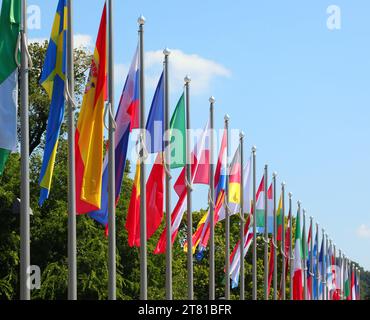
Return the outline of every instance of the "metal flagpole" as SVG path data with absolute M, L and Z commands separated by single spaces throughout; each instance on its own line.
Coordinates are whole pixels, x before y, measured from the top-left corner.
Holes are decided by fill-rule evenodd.
M 346 295 L 345 297 L 346 290 L 346 286 L 345 279 L 347 275 L 347 262 L 346 257 L 344 251 L 343 253 L 343 300 L 346 300 Z
M 326 266 L 325 273 L 325 288 L 326 300 L 331 300 L 329 299 L 328 284 L 328 278 L 327 269 L 329 268 L 329 264 L 327 264 L 328 260 L 327 261 L 328 251 L 328 236 L 326 233 L 325 240 L 326 238 L 325 245 L 325 268 Z
M 109 144 L 110 146 L 108 150 L 108 202 L 108 225 L 109 231 L 108 240 L 109 244 L 108 257 L 109 276 L 108 287 L 108 300 L 116 300 L 116 226 L 115 221 L 116 217 L 115 210 L 115 143 L 114 139 L 115 137 L 115 127 L 114 120 L 112 116 L 114 113 L 114 58 L 113 35 L 113 0 L 108 0 L 108 5 L 107 9 L 108 15 L 108 73 L 109 101 L 108 108 L 110 108 L 109 127 Z
M 145 18 L 142 16 L 138 17 L 140 45 L 140 112 L 141 144 L 140 178 L 140 296 L 141 300 L 147 300 L 147 248 L 146 215 L 146 192 L 145 156 L 144 152 L 145 144 L 145 97 L 144 88 L 145 84 L 144 79 L 144 30 Z
M 361 271 L 359 267 L 358 272 L 358 284 L 359 298 L 361 301 L 361 277 L 360 279 L 361 275 Z
M 209 300 L 215 300 L 215 245 L 214 240 L 215 242 L 214 235 L 214 208 L 215 204 L 214 195 L 214 131 L 213 133 L 214 125 L 214 107 L 215 99 L 213 96 L 209 98 L 210 106 L 210 166 L 209 171 L 210 169 L 209 176 L 209 201 L 210 223 L 210 255 L 209 278 Z
M 269 243 L 268 240 L 268 165 L 265 165 L 264 172 L 264 299 L 268 301 L 268 277 L 269 271 L 268 252 Z
M 277 174 L 275 171 L 273 174 L 273 212 L 274 218 L 273 225 L 274 231 L 273 240 L 273 244 L 270 250 L 274 250 L 275 252 L 274 256 L 273 273 L 273 285 L 274 291 L 273 296 L 273 300 L 277 300 L 277 253 L 278 255 L 277 248 L 277 223 L 276 202 L 276 180 Z
M 303 246 L 303 270 L 304 288 L 304 292 L 303 290 L 304 295 L 303 299 L 306 300 L 307 300 L 308 296 L 307 291 L 307 248 L 306 229 L 306 211 L 307 210 L 303 209 L 303 230 L 302 234 Z
M 282 182 L 281 186 L 282 202 L 281 218 L 282 222 L 282 239 L 281 243 L 282 265 L 282 269 L 281 278 L 282 286 L 281 290 L 282 290 L 281 294 L 281 298 L 282 300 L 286 300 L 286 262 L 285 241 L 285 182 Z
M 293 195 L 290 191 L 289 193 L 289 226 L 290 224 L 289 231 L 289 237 L 290 241 L 289 250 L 289 267 L 290 275 L 289 273 L 290 287 L 290 300 L 293 300 L 293 276 L 294 272 L 293 267 L 293 262 L 294 258 L 292 255 L 292 197 Z
M 326 288 L 325 290 L 326 284 L 326 263 L 325 244 L 325 229 L 322 229 L 322 239 L 323 245 L 322 264 L 321 273 L 322 291 L 322 300 L 326 300 Z
M 244 136 L 245 136 L 243 132 L 240 132 L 240 165 L 241 169 L 240 174 L 240 182 L 241 180 L 240 189 L 240 300 L 244 300 L 245 298 L 245 285 L 244 264 L 244 213 L 243 184 L 244 176 L 243 172 L 244 164 Z
M 27 5 L 27 0 L 22 0 L 21 15 L 21 59 L 20 82 L 21 110 L 20 109 L 21 125 L 21 178 L 20 231 L 20 300 L 30 300 L 30 287 L 28 283 L 28 271 L 30 264 L 30 213 L 29 209 L 30 205 L 29 168 L 29 95 L 29 84 L 28 80 L 29 74 L 29 69 L 27 51 L 27 15 L 26 11 Z
M 186 103 L 186 165 L 187 189 L 187 242 L 188 246 L 187 253 L 187 265 L 188 287 L 188 300 L 193 300 L 194 297 L 193 292 L 193 262 L 192 229 L 192 192 L 191 185 L 192 181 L 191 176 L 191 160 L 190 137 L 190 103 L 189 88 L 191 80 L 189 76 L 186 76 L 184 80 L 185 81 Z
M 226 161 L 227 161 L 226 165 L 227 169 L 226 180 L 225 196 L 224 200 L 225 206 L 225 276 L 226 274 L 225 281 L 225 299 L 228 300 L 230 299 L 230 276 L 229 278 L 230 270 L 230 258 L 229 260 L 230 252 L 230 214 L 228 205 L 229 189 L 229 154 L 230 156 L 229 149 L 229 121 L 230 117 L 226 114 L 224 118 L 225 122 L 225 127 L 227 139 L 226 145 L 227 153 Z
M 316 223 L 316 236 L 317 240 L 316 253 L 315 251 L 316 257 L 316 262 L 315 260 L 316 265 L 315 276 L 317 284 L 316 289 L 316 300 L 319 300 L 319 294 L 320 280 L 319 261 L 319 244 L 320 246 L 318 239 L 319 241 L 319 225 L 320 224 Z
M 172 288 L 172 252 L 171 229 L 171 186 L 170 163 L 170 149 L 169 145 L 164 144 L 164 153 L 165 159 L 164 164 L 167 169 L 165 170 L 166 174 L 166 192 L 166 203 L 165 207 L 166 213 L 166 299 L 171 301 L 173 297 Z M 164 118 L 165 141 L 169 141 L 170 137 L 169 133 L 170 127 L 169 100 L 169 66 L 168 68 L 170 51 L 167 47 L 163 52 L 164 56 L 164 107 L 165 111 Z
M 343 295 L 342 291 L 343 287 L 343 277 L 342 266 L 343 268 L 342 261 L 342 253 L 340 249 L 339 250 L 339 254 L 338 261 L 339 267 L 338 265 L 339 273 L 339 294 L 340 300 L 343 300 Z
M 329 267 L 329 264 L 325 264 L 326 267 L 325 272 L 325 286 L 326 296 L 326 300 L 330 300 L 328 286 L 328 275 L 327 271 Z M 326 238 L 325 249 L 325 261 L 329 263 L 328 259 L 327 261 L 328 256 L 329 246 L 329 239 L 327 233 L 325 237 Z
M 256 202 L 256 152 L 257 148 L 254 146 L 252 147 L 253 167 L 253 238 L 252 267 L 252 284 L 253 288 L 252 293 L 252 298 L 253 300 L 257 300 L 257 247 L 256 226 L 256 214 L 255 216 L 256 208 L 255 210 Z
M 310 300 L 314 300 L 314 282 L 315 280 L 314 275 L 315 277 L 313 265 L 314 264 L 313 257 L 313 244 L 314 240 L 313 231 L 313 218 L 314 217 L 310 216 L 310 229 L 311 233 L 310 250 L 310 268 L 308 271 L 310 274 L 311 279 L 310 290 L 311 293 Z
M 333 248 L 334 262 L 334 266 L 335 268 L 336 266 L 337 265 L 336 262 L 336 247 L 334 243 L 333 242 Z M 336 268 L 335 269 L 335 279 L 337 276 L 336 272 L 337 268 Z M 332 270 L 333 268 L 333 267 L 331 268 Z M 334 278 L 333 279 L 334 281 Z M 334 292 L 333 293 L 334 295 Z
M 76 203 L 75 180 L 75 138 L 74 115 L 74 103 L 68 99 L 68 178 L 68 300 L 77 300 L 77 269 L 76 246 Z M 73 15 L 72 0 L 67 0 L 68 12 L 67 45 L 67 69 L 68 89 L 70 97 L 74 97 L 74 67 L 73 52 L 74 48 L 73 43 L 73 30 L 72 19 Z

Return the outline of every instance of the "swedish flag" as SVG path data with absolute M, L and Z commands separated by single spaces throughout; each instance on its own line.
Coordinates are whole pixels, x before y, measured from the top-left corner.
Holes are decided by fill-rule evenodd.
M 39 203 L 40 207 L 48 197 L 50 189 L 58 143 L 61 125 L 64 117 L 64 108 L 65 102 L 64 95 L 66 75 L 66 47 L 67 25 L 67 12 L 68 14 L 67 0 L 59 0 L 58 6 L 53 25 L 50 39 L 41 76 L 40 83 L 44 88 L 48 94 L 51 101 L 47 126 L 45 147 L 43 160 L 39 182 L 41 189 Z

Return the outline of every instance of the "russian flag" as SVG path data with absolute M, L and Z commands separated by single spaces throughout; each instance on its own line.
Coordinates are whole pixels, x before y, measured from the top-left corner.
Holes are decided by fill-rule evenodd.
M 118 108 L 115 119 L 117 127 L 115 133 L 115 189 L 116 204 L 118 201 L 121 190 L 121 186 L 126 162 L 129 136 L 132 129 L 136 127 L 138 113 L 137 111 L 139 104 L 139 61 L 138 50 L 137 48 L 133 59 L 123 90 Z M 107 227 L 108 223 L 108 154 L 106 154 L 104 161 L 104 165 L 101 201 L 101 209 L 89 213 L 89 216 L 97 221 Z

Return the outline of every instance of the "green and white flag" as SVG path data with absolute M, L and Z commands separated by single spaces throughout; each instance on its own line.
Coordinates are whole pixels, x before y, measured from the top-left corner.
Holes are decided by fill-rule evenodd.
M 264 200 L 265 202 L 264 181 L 264 176 L 263 176 L 256 194 L 256 219 L 257 233 L 264 233 L 265 221 L 265 205 Z M 272 183 L 268 189 L 267 196 L 267 201 L 268 208 L 267 213 L 268 233 L 273 234 L 273 210 L 274 206 L 273 199 L 273 188 Z
M 171 165 L 170 164 L 171 169 L 180 168 L 185 166 L 186 162 L 186 114 L 184 94 L 182 94 L 178 102 L 170 122 L 170 137 L 169 141 L 170 143 Z
M 18 86 L 18 68 L 15 60 L 17 41 L 20 30 L 20 20 L 21 0 L 3 0 L 2 5 L 0 19 L 0 175 L 2 174 L 9 154 L 16 149 L 17 143 L 17 120 Z

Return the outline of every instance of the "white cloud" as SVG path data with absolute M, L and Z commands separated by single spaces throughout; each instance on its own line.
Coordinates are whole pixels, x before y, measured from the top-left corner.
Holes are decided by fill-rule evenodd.
M 75 34 L 74 37 L 74 47 L 77 48 L 85 48 L 91 51 L 94 49 L 93 42 L 93 40 L 91 36 L 86 34 Z M 49 41 L 49 38 L 31 38 L 30 40 L 29 38 L 29 43 L 37 43 L 42 44 L 46 41 Z
M 86 48 L 91 51 L 93 50 L 93 41 L 91 36 L 86 34 L 75 34 L 74 37 L 74 47 L 77 48 Z
M 28 43 L 31 43 L 29 44 L 34 43 L 43 44 L 44 42 L 50 40 L 46 38 L 32 38 L 28 40 Z
M 191 86 L 192 94 L 200 94 L 206 92 L 208 89 L 212 80 L 216 77 L 230 77 L 232 72 L 222 65 L 214 61 L 202 57 L 196 54 L 188 54 L 178 49 L 171 49 L 170 61 L 171 81 L 177 87 L 180 82 L 181 86 L 184 82 L 184 78 L 187 74 L 192 78 Z M 158 79 L 158 71 L 162 68 L 163 58 L 163 50 L 158 50 L 156 51 L 150 51 L 146 52 L 145 58 L 147 78 L 146 77 L 147 86 L 152 87 L 156 86 Z
M 125 64 L 115 64 L 114 69 L 114 79 L 117 90 L 122 90 L 124 84 L 127 76 L 128 70 L 128 66 Z
M 370 227 L 364 224 L 362 224 L 356 231 L 357 236 L 364 239 L 370 239 Z

